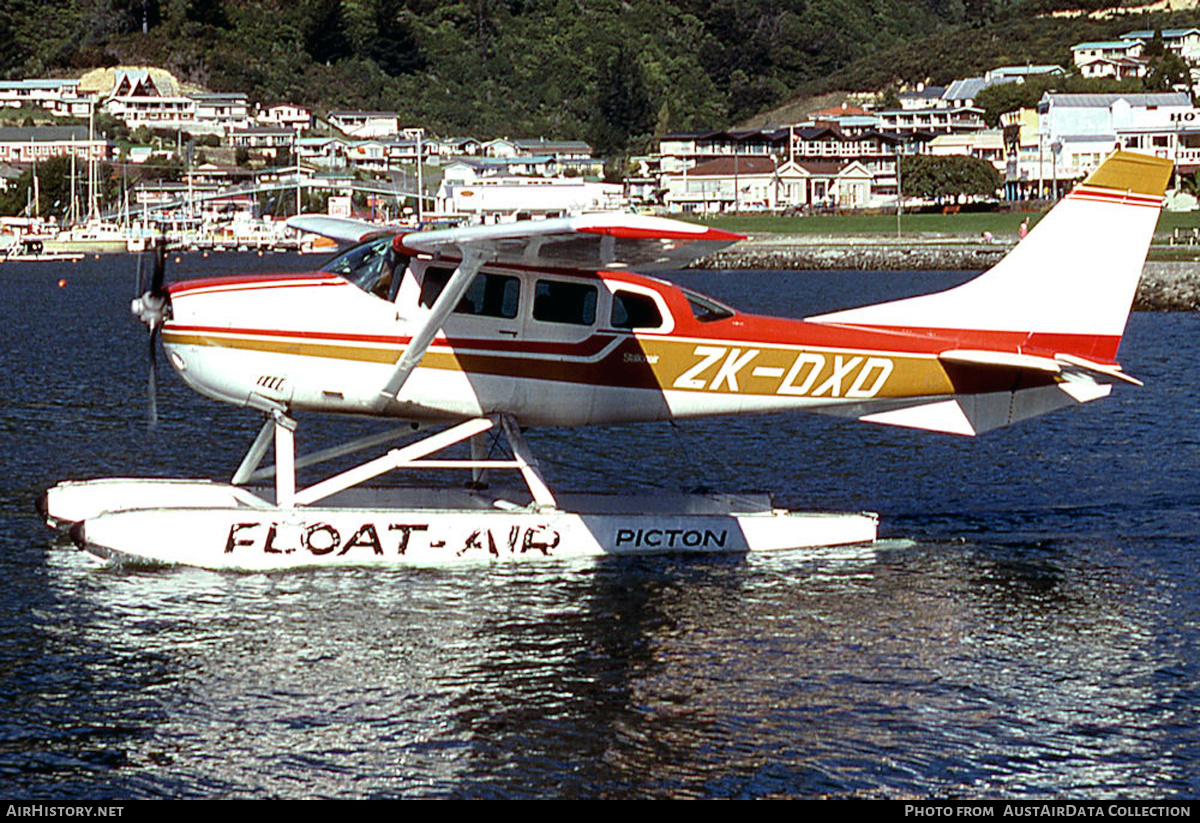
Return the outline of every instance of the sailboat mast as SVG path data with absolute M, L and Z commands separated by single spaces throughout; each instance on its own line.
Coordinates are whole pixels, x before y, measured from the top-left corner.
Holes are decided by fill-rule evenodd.
M 87 222 L 99 221 L 98 201 L 96 192 L 97 176 L 96 161 L 94 151 L 94 104 L 89 106 L 89 128 L 87 152 L 88 158 L 88 211 Z

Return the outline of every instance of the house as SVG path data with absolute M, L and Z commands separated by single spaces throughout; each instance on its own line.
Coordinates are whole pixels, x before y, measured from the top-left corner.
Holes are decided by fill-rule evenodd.
M 521 153 L 515 142 L 505 138 L 496 138 L 482 144 L 481 148 L 481 152 L 484 157 L 493 158 L 510 158 L 518 156 Z
M 260 126 L 276 126 L 289 128 L 299 133 L 307 131 L 312 126 L 312 115 L 311 110 L 305 107 L 287 103 L 282 103 L 260 108 L 254 118 Z
M 103 108 L 112 116 L 123 121 L 131 128 L 143 126 L 163 128 L 182 129 L 195 123 L 196 101 L 186 96 L 176 95 L 168 82 L 154 76 L 146 69 L 118 69 L 115 74 L 113 87 L 102 103 Z
M 744 160 L 768 159 L 780 168 L 784 162 L 795 162 L 810 170 L 817 164 L 834 164 L 839 170 L 853 164 L 866 171 L 871 180 L 868 200 L 873 202 L 896 196 L 896 165 L 898 156 L 924 152 L 933 135 L 919 131 L 901 134 L 879 130 L 880 119 L 872 114 L 837 114 L 829 118 L 782 128 L 747 131 L 718 131 L 669 134 L 659 138 L 659 154 L 639 159 L 644 175 L 659 178 L 658 189 L 666 191 L 672 180 L 716 159 L 735 157 Z M 676 200 L 683 203 L 676 181 Z M 809 205 L 812 198 L 807 198 L 799 205 Z
M 901 92 L 897 95 L 902 109 L 907 110 L 919 110 L 944 106 L 945 104 L 943 98 L 946 88 L 942 86 L 927 86 L 922 83 L 918 83 L 915 89 Z
M 816 207 L 861 208 L 867 206 L 871 197 L 872 174 L 860 163 L 820 161 L 777 161 L 772 158 L 736 157 L 718 158 L 698 165 L 684 173 L 665 177 L 664 203 L 671 213 L 707 214 L 748 211 L 779 211 Z
M 568 140 L 548 140 L 543 138 L 517 139 L 512 141 L 520 155 L 533 157 L 548 156 L 552 158 L 551 171 L 555 175 L 586 176 L 597 176 L 603 174 L 603 160 L 593 156 L 593 147 L 584 141 Z
M 768 129 L 733 131 L 717 130 L 669 133 L 658 138 L 658 152 L 647 160 L 652 173 L 672 174 L 717 158 L 731 156 L 780 158 L 787 155 L 788 129 Z
M 482 147 L 482 141 L 472 137 L 455 136 L 439 139 L 429 138 L 427 142 L 436 147 L 435 152 L 442 156 L 474 156 L 480 154 Z
M 388 166 L 388 142 L 381 140 L 361 140 L 348 143 L 345 153 L 346 162 L 351 166 L 379 170 L 385 170 Z
M 346 156 L 348 145 L 346 141 L 340 138 L 332 137 L 301 137 L 296 142 L 296 152 L 300 160 L 308 165 L 320 168 L 333 169 L 346 167 Z
M 44 106 L 55 116 L 79 118 L 89 117 L 93 113 L 96 102 L 94 98 L 84 95 L 65 95 L 62 97 L 49 102 Z
M 933 134 L 961 133 L 981 130 L 987 127 L 983 120 L 983 110 L 972 105 L 952 107 L 946 101 L 944 104 L 920 109 L 907 108 L 883 110 L 877 113 L 880 119 L 879 127 L 881 131 L 905 134 L 920 132 Z
M 261 157 L 278 157 L 280 153 L 290 151 L 297 142 L 297 132 L 282 126 L 249 126 L 231 130 L 227 137 L 228 144 L 236 149 L 245 149 L 256 153 Z
M 398 113 L 383 111 L 336 111 L 328 113 L 328 123 L 347 136 L 362 139 L 388 138 L 398 136 L 400 132 Z
M 1078 65 L 1078 70 L 1081 76 L 1087 78 L 1103 78 L 1108 77 L 1122 80 L 1127 79 L 1145 77 L 1148 71 L 1149 61 L 1143 58 L 1123 57 L 1096 57 Z
M 551 176 L 554 165 L 553 157 L 548 156 L 528 157 L 517 156 L 504 158 L 476 157 L 462 157 L 452 162 L 446 169 L 466 167 L 473 169 L 477 177 L 496 175 L 530 175 L 544 177 Z
M 247 96 L 241 93 L 192 94 L 187 96 L 195 102 L 194 117 L 198 125 L 205 125 L 213 127 L 223 134 L 231 130 L 250 126 L 252 122 L 249 116 L 249 106 Z
M 934 156 L 968 156 L 987 161 L 1002 175 L 1006 172 L 1006 159 L 1004 137 L 1002 129 L 989 129 L 969 134 L 961 134 L 939 135 L 930 141 L 928 153 Z
M 80 99 L 79 87 L 81 82 L 77 79 L 26 79 L 14 81 L 0 81 L 0 106 L 11 107 L 19 107 L 25 105 L 35 105 L 50 110 L 56 110 L 61 105 L 61 101 L 68 99 L 75 100 Z
M 83 161 L 93 160 L 106 161 L 111 159 L 113 144 L 103 138 L 89 139 L 87 126 L 43 126 L 39 127 L 14 127 L 0 128 L 0 163 L 27 164 L 44 161 L 54 157 L 73 155 Z
M 1194 28 L 1161 29 L 1158 33 L 1162 40 L 1163 46 L 1168 50 L 1176 53 L 1190 65 L 1200 64 L 1200 29 Z M 1119 37 L 1123 41 L 1140 41 L 1148 45 L 1155 39 L 1156 30 L 1136 30 L 1124 33 Z
M 1098 60 L 1108 60 L 1140 58 L 1145 47 L 1145 40 L 1131 38 L 1112 41 L 1091 41 L 1079 43 L 1071 47 L 1074 67 L 1082 73 L 1084 66 Z
M 1023 82 L 1027 79 L 1035 77 L 1054 76 L 1061 76 L 1067 73 L 1061 66 L 1048 64 L 1040 65 L 1003 66 L 988 70 L 984 75 L 985 79 L 994 83 L 1004 80 L 1012 80 L 1018 82 Z

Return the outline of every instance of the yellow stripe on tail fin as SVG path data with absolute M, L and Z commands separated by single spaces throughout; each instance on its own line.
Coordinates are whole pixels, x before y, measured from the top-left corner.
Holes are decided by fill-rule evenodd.
M 1137 154 L 1126 151 L 1116 151 L 1100 167 L 1084 180 L 1084 185 L 1102 187 L 1124 192 L 1162 197 L 1165 193 L 1173 168 L 1173 163 L 1168 159 Z

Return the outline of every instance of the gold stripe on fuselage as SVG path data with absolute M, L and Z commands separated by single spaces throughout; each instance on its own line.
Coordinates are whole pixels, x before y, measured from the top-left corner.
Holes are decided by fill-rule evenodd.
M 549 359 L 545 354 L 474 349 L 467 344 L 450 351 L 443 342 L 429 349 L 421 363 L 421 367 L 454 371 L 468 371 L 518 379 L 537 379 L 615 387 L 712 393 L 850 400 L 942 395 L 970 389 L 932 355 L 912 355 L 898 352 L 768 346 L 736 341 L 716 341 L 694 338 L 681 340 L 652 336 L 627 336 L 600 356 L 564 354 Z M 164 343 L 171 345 L 233 348 L 270 353 L 393 365 L 404 347 L 388 348 L 359 344 L 277 337 L 261 337 L 215 332 L 163 332 Z M 1013 376 L 994 369 L 987 373 L 989 383 L 1011 383 Z

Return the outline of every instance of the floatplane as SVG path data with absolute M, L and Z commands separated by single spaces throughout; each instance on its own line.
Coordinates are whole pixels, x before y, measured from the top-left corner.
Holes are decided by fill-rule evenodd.
M 266 415 L 264 424 L 230 481 L 115 478 L 61 483 L 48 491 L 43 503 L 48 523 L 69 530 L 78 545 L 105 556 L 216 568 L 261 569 L 309 565 L 435 563 L 471 558 L 569 556 L 656 552 L 762 551 L 869 543 L 877 538 L 877 516 L 871 513 L 802 513 L 722 494 L 646 496 L 568 495 L 551 490 L 523 433 L 528 427 L 597 425 L 766 412 L 811 411 L 891 425 L 969 436 L 1108 395 L 1116 382 L 1137 383 L 1115 359 L 1172 168 L 1170 161 L 1119 151 L 1072 191 L 997 265 L 966 283 L 942 292 L 798 319 L 753 316 L 640 271 L 671 269 L 742 238 L 726 232 L 656 217 L 613 214 L 405 232 L 322 216 L 292 218 L 296 227 L 357 244 L 313 274 L 226 277 L 165 284 L 161 265 L 132 310 L 160 339 L 172 366 L 185 383 L 203 395 Z M 400 425 L 337 447 L 298 457 L 295 421 L 311 411 L 383 418 Z M 366 484 L 400 469 L 471 471 L 470 483 L 421 489 Z M 368 450 L 382 453 L 300 489 L 296 469 Z M 488 474 L 513 471 L 524 483 L 493 488 Z M 260 465 L 273 445 L 274 465 Z

